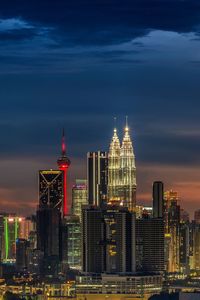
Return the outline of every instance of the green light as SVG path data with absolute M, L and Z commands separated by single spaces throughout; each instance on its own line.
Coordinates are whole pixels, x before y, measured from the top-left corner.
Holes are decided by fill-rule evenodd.
M 9 242 L 8 227 L 8 220 L 6 217 L 4 220 L 4 226 L 5 232 L 4 230 L 5 242 L 5 251 L 6 261 L 8 258 Z

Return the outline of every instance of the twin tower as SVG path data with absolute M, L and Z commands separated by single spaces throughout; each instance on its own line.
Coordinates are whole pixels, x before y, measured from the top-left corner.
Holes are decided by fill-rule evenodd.
M 115 127 L 113 136 L 110 145 L 108 156 L 108 200 L 109 204 L 125 206 L 131 211 L 134 211 L 136 206 L 136 173 L 135 158 L 133 146 L 132 141 L 130 136 L 128 124 L 127 123 L 124 132 L 123 140 L 121 145 L 117 134 L 117 130 Z

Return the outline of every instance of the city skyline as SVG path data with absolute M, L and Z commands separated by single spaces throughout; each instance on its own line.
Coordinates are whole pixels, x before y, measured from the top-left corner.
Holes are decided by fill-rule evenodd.
M 139 0 L 129 1 L 100 1 L 79 0 L 72 3 L 61 0 L 51 2 L 47 1 L 28 1 L 23 0 L 19 3 L 7 1 L 0 4 L 0 95 L 1 101 L 0 142 L 0 196 L 1 210 L 17 211 L 23 214 L 34 212 L 38 201 L 37 188 L 37 173 L 39 169 L 56 168 L 56 161 L 60 153 L 60 132 L 65 126 L 67 145 L 67 152 L 72 162 L 68 176 L 71 189 L 76 179 L 86 178 L 86 152 L 91 151 L 107 151 L 113 130 L 113 117 L 117 116 L 117 129 L 124 127 L 124 116 L 128 114 L 131 133 L 135 146 L 137 173 L 137 199 L 150 204 L 152 182 L 156 180 L 164 181 L 166 189 L 178 190 L 182 205 L 193 217 L 193 211 L 199 208 L 200 173 L 199 138 L 200 134 L 199 113 L 199 45 L 199 3 L 195 0 L 177 1 Z M 119 130 L 120 138 L 123 130 Z

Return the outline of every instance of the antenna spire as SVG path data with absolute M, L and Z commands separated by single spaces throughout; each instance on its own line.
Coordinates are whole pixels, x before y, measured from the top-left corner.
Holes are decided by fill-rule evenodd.
M 66 156 L 66 149 L 65 136 L 65 132 L 63 127 L 62 138 L 62 155 L 63 157 Z
M 128 123 L 128 116 L 126 116 L 126 124 L 125 131 L 128 131 L 129 130 Z

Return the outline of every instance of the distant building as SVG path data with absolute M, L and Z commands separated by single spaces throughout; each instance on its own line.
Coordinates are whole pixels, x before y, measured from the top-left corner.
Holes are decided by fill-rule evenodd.
M 80 270 L 81 268 L 81 226 L 80 221 L 78 216 L 71 215 L 73 216 L 67 215 L 62 221 L 62 250 L 61 248 L 62 254 L 62 263 L 73 269 L 77 269 Z
M 76 184 L 73 186 L 72 191 L 72 214 L 79 217 L 79 218 L 81 222 L 82 214 L 82 206 L 88 204 L 87 186 L 87 180 L 76 180 Z
M 127 208 L 120 207 L 106 206 L 103 208 L 87 206 L 89 207 L 83 209 L 82 226 L 82 268 L 83 272 L 101 273 L 105 272 L 114 273 L 124 272 L 123 273 L 135 271 L 135 214 L 128 211 Z
M 120 204 L 120 154 L 120 142 L 117 134 L 117 130 L 115 127 L 113 136 L 110 144 L 108 156 L 108 202 L 111 204 Z
M 120 192 L 119 190 L 120 197 L 120 201 L 123 206 L 128 207 L 129 211 L 135 211 L 136 207 L 136 175 L 135 156 L 134 152 L 133 145 L 130 135 L 130 131 L 127 123 L 124 132 L 124 136 L 122 141 L 122 145 L 120 151 Z
M 27 240 L 23 239 L 17 239 L 16 242 L 16 267 L 17 271 L 23 271 L 27 269 L 28 265 L 28 252 L 29 242 Z
M 23 238 L 28 236 L 29 234 L 29 228 L 27 227 L 26 218 L 17 216 L 15 215 L 8 215 L 3 217 L 3 230 L 1 254 L 2 260 L 5 262 L 14 262 L 16 258 L 16 240 L 19 238 Z
M 155 181 L 153 184 L 153 190 L 152 194 L 153 202 L 153 217 L 156 218 L 163 218 L 164 214 L 164 187 L 163 182 L 159 181 Z
M 97 299 L 102 300 L 107 298 L 114 299 L 119 299 L 123 300 L 128 299 L 148 299 L 152 295 L 159 294 L 162 290 L 162 275 L 150 273 L 151 274 L 143 274 L 138 274 L 98 274 L 77 276 L 76 281 L 76 290 L 77 298 L 81 300 L 88 300 Z
M 179 254 L 180 248 L 180 207 L 179 202 L 178 193 L 175 191 L 170 190 L 170 191 L 165 192 L 164 196 L 165 198 L 165 212 L 164 216 L 165 226 L 165 242 L 166 264 L 166 271 L 172 273 L 176 272 L 180 272 L 180 252 Z
M 108 162 L 107 153 L 102 151 L 97 151 L 99 152 L 89 152 L 87 155 L 87 170 L 88 192 L 88 203 L 91 205 L 96 205 L 98 206 L 107 201 L 107 193 L 108 171 Z
M 146 217 L 148 218 L 137 219 L 136 222 L 136 267 L 137 271 L 148 272 L 163 272 L 165 267 L 164 264 L 164 223 L 162 218 L 152 218 Z
M 39 207 L 37 211 L 37 249 L 43 252 L 44 257 L 43 260 L 41 272 L 46 276 L 52 275 L 56 276 L 56 275 L 59 270 L 59 265 L 61 257 L 61 242 L 60 238 L 61 220 L 62 209 L 63 199 L 63 171 L 57 170 L 43 170 L 39 172 Z

